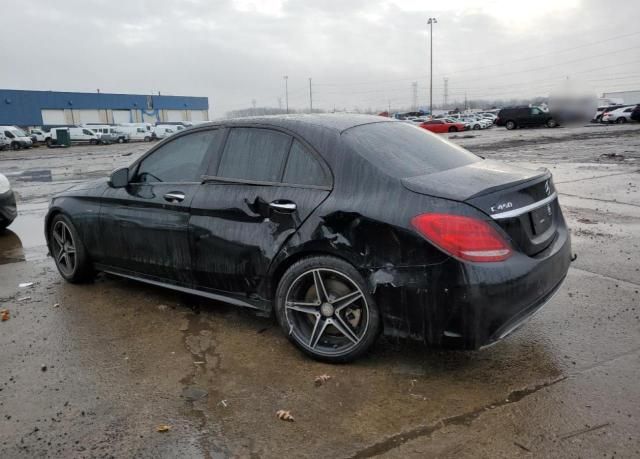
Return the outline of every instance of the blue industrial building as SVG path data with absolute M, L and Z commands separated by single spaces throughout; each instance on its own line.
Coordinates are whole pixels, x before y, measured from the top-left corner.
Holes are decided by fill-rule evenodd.
M 34 126 L 53 125 L 71 125 L 87 123 L 168 122 L 193 121 L 208 121 L 209 102 L 207 97 L 200 97 L 98 93 L 62 92 L 0 89 L 0 125 Z

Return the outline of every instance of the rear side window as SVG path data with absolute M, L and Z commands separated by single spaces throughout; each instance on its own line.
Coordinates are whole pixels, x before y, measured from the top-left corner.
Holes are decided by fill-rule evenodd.
M 283 179 L 283 182 L 291 184 L 318 186 L 330 186 L 330 181 L 324 169 L 318 159 L 310 152 L 298 141 L 294 140 L 290 151 Z
M 147 157 L 140 164 L 137 175 L 137 182 L 198 182 L 205 171 L 202 163 L 208 151 L 216 152 L 220 147 L 223 131 L 218 129 L 192 133 L 178 138 L 162 146 Z
M 217 175 L 221 177 L 244 180 L 270 182 L 279 182 L 283 166 L 291 141 L 291 137 L 278 131 L 258 128 L 233 128 L 229 134 L 221 160 Z
M 435 135 L 421 128 L 400 122 L 379 122 L 359 126 L 347 130 L 342 135 L 348 147 L 390 176 L 398 178 L 405 178 L 429 174 L 467 165 L 481 160 L 478 156 Z

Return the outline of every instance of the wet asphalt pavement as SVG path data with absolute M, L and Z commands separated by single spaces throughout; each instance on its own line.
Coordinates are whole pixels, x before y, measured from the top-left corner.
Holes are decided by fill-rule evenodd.
M 10 319 L 0 323 L 0 457 L 206 457 L 640 457 L 640 125 L 506 131 L 500 129 L 452 135 L 454 141 L 481 155 L 531 167 L 550 167 L 570 229 L 576 258 L 563 287 L 548 305 L 520 330 L 495 346 L 478 352 L 433 351 L 417 344 L 381 338 L 370 355 L 354 364 L 335 366 L 310 361 L 289 344 L 271 319 L 257 316 L 250 311 L 104 275 L 88 286 L 63 283 L 44 247 L 42 220 L 50 195 L 77 182 L 108 174 L 113 168 L 127 164 L 148 149 L 149 144 L 74 147 L 63 150 L 38 149 L 0 153 L 0 172 L 7 175 L 18 195 L 20 216 L 0 238 L 0 309 L 9 309 Z M 289 409 L 296 422 L 278 421 L 275 412 Z M 319 387 L 313 380 L 324 373 L 332 377 Z M 168 432 L 156 432 L 159 425 L 171 426 Z

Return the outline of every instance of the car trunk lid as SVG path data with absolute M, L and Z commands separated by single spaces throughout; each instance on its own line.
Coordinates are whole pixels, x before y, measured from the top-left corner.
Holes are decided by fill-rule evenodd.
M 419 193 L 467 203 L 487 214 L 507 233 L 515 246 L 528 255 L 533 256 L 546 248 L 556 236 L 558 226 L 562 219 L 550 173 L 547 169 L 529 170 L 493 161 L 487 160 L 436 173 L 403 179 L 402 184 L 410 190 Z

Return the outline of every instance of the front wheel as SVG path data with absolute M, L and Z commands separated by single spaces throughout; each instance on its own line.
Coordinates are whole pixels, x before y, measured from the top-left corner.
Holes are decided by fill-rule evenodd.
M 15 151 L 19 150 L 21 149 L 21 145 L 17 142 L 13 142 L 11 145 L 12 149 Z
M 85 282 L 93 278 L 94 272 L 84 245 L 80 239 L 75 227 L 69 218 L 62 214 L 58 214 L 52 220 L 49 231 L 49 241 L 50 251 L 59 272 L 66 280 L 72 283 L 76 283 Z
M 327 256 L 315 256 L 299 260 L 287 270 L 279 282 L 275 302 L 276 315 L 280 326 L 294 344 L 305 353 L 318 360 L 335 363 L 349 362 L 361 356 L 370 349 L 379 334 L 381 324 L 378 310 L 363 278 L 353 266 L 343 260 Z
M 553 128 L 557 127 L 558 124 L 557 123 L 554 119 L 550 119 L 546 122 L 546 126 L 549 128 Z
M 623 124 L 627 122 L 626 118 L 622 117 L 621 117 L 616 120 L 616 122 L 619 124 Z
M 449 128 L 448 131 L 449 132 L 456 132 L 459 130 L 454 126 L 453 126 Z
M 117 141 L 119 142 L 117 143 L 121 143 L 120 144 L 124 142 L 124 139 L 121 137 L 119 137 Z
M 473 130 L 477 130 L 481 129 L 481 126 L 477 124 L 476 124 L 473 126 Z
M 147 136 L 145 138 L 144 136 L 144 140 L 145 142 L 149 142 L 151 141 L 151 137 Z

